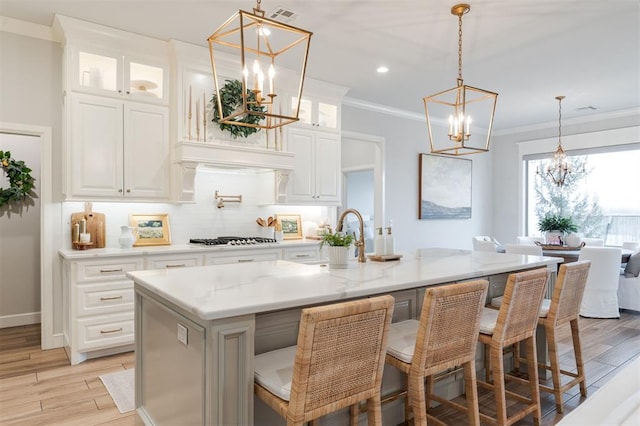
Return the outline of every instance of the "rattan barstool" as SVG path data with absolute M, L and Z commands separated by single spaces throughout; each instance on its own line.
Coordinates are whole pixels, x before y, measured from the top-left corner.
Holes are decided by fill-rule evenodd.
M 354 301 L 303 309 L 301 316 L 297 345 L 257 355 L 254 359 L 255 379 L 254 389 L 257 396 L 287 420 L 287 425 L 300 425 L 311 422 L 324 415 L 366 400 L 369 425 L 382 425 L 380 394 L 389 325 L 393 314 L 394 298 L 389 295 Z
M 427 288 L 423 301 L 420 320 L 408 320 L 391 324 L 386 362 L 395 367 L 407 375 L 407 394 L 405 411 L 408 417 L 413 416 L 415 425 L 427 425 L 427 418 L 435 419 L 429 412 L 431 400 L 467 412 L 469 425 L 479 425 L 479 416 L 475 364 L 475 359 L 481 312 L 485 302 L 488 284 L 484 279 L 470 282 Z M 466 406 L 445 399 L 434 394 L 434 375 L 459 366 L 463 367 L 467 402 Z
M 581 346 L 578 320 L 582 297 L 586 284 L 590 266 L 590 261 L 579 261 L 560 265 L 558 279 L 547 312 L 543 308 L 538 319 L 538 324 L 545 327 L 548 350 L 549 364 L 538 363 L 539 367 L 551 371 L 553 387 L 540 384 L 540 390 L 554 394 L 557 413 L 563 413 L 563 393 L 569 389 L 579 384 L 580 392 L 583 397 L 587 397 L 586 380 Z M 558 351 L 558 344 L 556 336 L 559 327 L 568 323 L 570 324 L 576 367 L 576 373 L 561 369 Z M 562 374 L 572 378 L 563 385 L 562 380 Z M 518 351 L 515 356 L 519 356 Z
M 496 414 L 495 418 L 481 412 L 480 417 L 483 422 L 501 425 L 510 425 L 530 414 L 533 414 L 534 424 L 540 424 L 541 414 L 538 384 L 537 357 L 535 340 L 538 315 L 542 302 L 547 280 L 547 268 L 543 268 L 509 275 L 500 310 L 484 308 L 482 312 L 479 341 L 485 345 L 485 365 L 489 370 L 487 377 L 492 376 L 492 382 L 477 381 L 479 386 L 493 390 L 495 400 Z M 503 349 L 524 341 L 526 345 L 526 359 L 528 368 L 530 397 L 507 390 L 503 356 Z M 506 401 L 508 397 L 526 405 L 508 417 Z

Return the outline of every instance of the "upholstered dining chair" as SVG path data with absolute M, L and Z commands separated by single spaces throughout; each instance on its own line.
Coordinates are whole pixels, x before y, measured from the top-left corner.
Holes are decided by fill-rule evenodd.
M 628 241 L 622 243 L 622 249 L 631 250 L 633 253 L 640 252 L 640 241 Z
M 480 411 L 480 420 L 491 424 L 510 425 L 532 413 L 535 424 L 540 424 L 541 416 L 540 400 L 539 396 L 536 345 L 536 328 L 547 280 L 547 268 L 540 268 L 533 270 L 510 274 L 505 289 L 500 309 L 483 308 L 480 327 L 479 342 L 485 345 L 485 355 L 486 381 L 478 380 L 478 386 L 492 390 L 495 398 L 495 418 Z M 506 378 L 504 367 L 504 349 L 524 341 L 526 345 L 526 360 L 528 372 L 529 397 L 506 390 Z M 506 401 L 507 397 L 518 400 L 524 406 L 508 415 Z
M 382 425 L 380 393 L 387 343 L 388 331 L 394 309 L 394 297 L 387 295 L 359 300 L 303 309 L 299 329 L 297 345 L 257 355 L 254 359 L 255 379 L 254 388 L 256 395 L 286 420 L 287 425 L 302 425 L 307 422 L 314 424 L 319 417 L 366 400 L 369 425 Z M 357 415 L 351 415 L 351 425 L 357 424 Z
M 407 377 L 407 396 L 405 400 L 407 417 L 413 417 L 415 425 L 427 425 L 427 418 L 435 419 L 429 413 L 431 400 L 467 412 L 468 424 L 479 425 L 479 413 L 476 383 L 475 358 L 481 313 L 485 301 L 488 285 L 486 279 L 468 282 L 427 288 L 423 301 L 420 320 L 409 320 L 393 323 L 390 328 L 386 362 L 403 372 Z M 434 375 L 459 366 L 463 367 L 467 407 L 450 401 L 434 394 Z
M 522 236 L 518 236 L 517 239 L 517 243 L 520 244 L 527 244 L 532 245 L 536 244 L 536 242 L 543 244 L 545 243 L 545 238 L 543 237 L 538 237 Z
M 472 244 L 473 250 L 483 250 L 483 248 L 485 248 L 489 247 L 490 242 L 493 246 L 493 250 L 491 251 L 495 251 L 496 244 L 491 237 L 487 236 L 476 236 L 472 237 Z
M 506 253 L 522 254 L 531 255 L 543 256 L 542 247 L 534 244 L 505 244 L 504 248 Z
M 581 241 L 585 243 L 585 246 L 599 247 L 603 247 L 604 245 L 604 239 L 596 238 L 581 237 Z
M 578 260 L 591 260 L 591 265 L 582 301 L 580 311 L 581 316 L 597 318 L 619 318 L 618 290 L 618 286 L 622 253 L 621 248 L 613 247 L 592 247 L 586 246 L 581 249 Z

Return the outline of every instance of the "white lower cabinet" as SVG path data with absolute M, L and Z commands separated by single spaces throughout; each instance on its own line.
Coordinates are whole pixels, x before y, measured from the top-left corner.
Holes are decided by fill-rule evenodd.
M 303 263 L 311 263 L 321 260 L 320 255 L 319 244 L 297 246 L 219 250 L 178 253 L 158 254 L 141 253 L 132 255 L 112 257 L 101 257 L 88 254 L 86 258 L 63 258 L 63 306 L 64 312 L 63 323 L 65 347 L 72 364 L 77 364 L 91 358 L 133 350 L 135 338 L 134 323 L 134 293 L 133 282 L 126 277 L 126 272 L 142 270 L 166 269 L 235 263 L 245 263 L 283 259 Z
M 63 318 L 65 345 L 71 364 L 77 364 L 89 358 L 131 350 L 134 340 L 133 291 L 133 282 L 124 276 L 128 272 L 143 269 L 143 259 L 139 258 L 65 261 L 63 269 L 63 305 L 65 314 Z

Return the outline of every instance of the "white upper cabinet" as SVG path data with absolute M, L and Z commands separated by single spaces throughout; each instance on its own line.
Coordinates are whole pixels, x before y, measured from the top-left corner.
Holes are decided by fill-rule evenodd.
M 300 129 L 292 127 L 288 131 L 288 151 L 295 153 L 295 170 L 289 174 L 286 190 L 286 197 L 284 202 L 288 204 L 311 204 L 336 205 L 340 203 L 341 151 L 340 135 L 333 133 Z
M 165 200 L 169 198 L 170 173 L 169 162 L 169 127 L 168 112 L 166 107 L 129 102 L 124 102 L 113 99 L 77 94 L 72 97 L 69 161 L 67 192 L 67 199 L 84 199 L 91 198 L 116 200 L 126 198 L 141 200 Z
M 79 47 L 73 46 L 71 50 L 71 73 L 70 80 L 72 90 L 104 96 L 112 96 L 144 102 L 159 103 L 164 104 L 168 102 L 168 66 L 159 61 L 139 59 L 133 56 L 109 51 L 104 49 Z
M 298 116 L 299 120 L 295 125 L 302 128 L 309 128 L 336 132 L 340 130 L 340 102 L 304 95 L 300 101 L 299 114 Z M 290 106 L 292 113 L 295 109 L 298 103 L 298 98 L 293 95 L 290 99 Z

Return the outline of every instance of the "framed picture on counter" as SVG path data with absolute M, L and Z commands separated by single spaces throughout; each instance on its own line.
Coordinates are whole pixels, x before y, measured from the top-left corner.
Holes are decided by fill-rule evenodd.
M 171 241 L 168 214 L 130 214 L 130 224 L 133 229 L 136 239 L 133 245 L 136 246 L 171 245 Z
M 301 239 L 303 238 L 301 222 L 301 216 L 298 214 L 283 214 L 279 215 L 276 215 L 277 224 L 279 224 L 282 230 L 284 240 L 293 239 Z
M 419 219 L 471 219 L 472 193 L 472 160 L 424 154 L 419 154 L 419 207 L 418 211 Z

